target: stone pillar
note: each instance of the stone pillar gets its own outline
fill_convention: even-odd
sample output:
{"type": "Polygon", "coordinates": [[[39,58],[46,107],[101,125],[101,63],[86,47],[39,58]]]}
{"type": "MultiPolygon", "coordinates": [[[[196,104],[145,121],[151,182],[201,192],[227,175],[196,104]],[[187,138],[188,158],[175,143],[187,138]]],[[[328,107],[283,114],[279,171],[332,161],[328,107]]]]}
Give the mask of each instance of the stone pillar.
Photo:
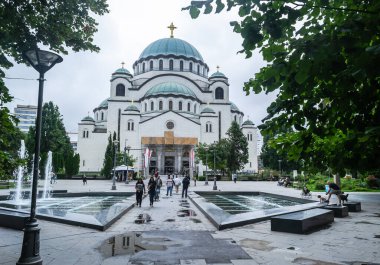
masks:
{"type": "Polygon", "coordinates": [[[178,147],[177,150],[176,154],[177,160],[177,167],[176,165],[177,169],[176,170],[178,173],[181,172],[182,168],[181,169],[182,165],[182,146],[178,147]]]}
{"type": "Polygon", "coordinates": [[[157,147],[156,151],[157,153],[157,168],[158,170],[160,175],[164,173],[162,169],[162,147],[160,146],[161,147],[157,147]]]}

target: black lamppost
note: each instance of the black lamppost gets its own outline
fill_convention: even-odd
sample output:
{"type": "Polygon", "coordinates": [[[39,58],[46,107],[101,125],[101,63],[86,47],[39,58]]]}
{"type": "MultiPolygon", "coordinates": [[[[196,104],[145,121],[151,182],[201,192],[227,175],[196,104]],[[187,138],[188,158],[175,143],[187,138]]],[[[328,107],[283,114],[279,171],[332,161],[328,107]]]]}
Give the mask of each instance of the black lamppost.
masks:
{"type": "Polygon", "coordinates": [[[115,177],[116,179],[115,173],[116,175],[116,161],[117,149],[119,141],[117,140],[115,140],[114,143],[114,163],[113,178],[113,182],[111,190],[116,190],[115,177]]]}
{"type": "Polygon", "coordinates": [[[124,183],[128,184],[129,182],[129,178],[128,180],[129,175],[128,166],[129,160],[128,162],[129,156],[129,152],[131,148],[130,146],[126,146],[124,149],[124,153],[126,153],[126,151],[128,152],[128,156],[126,160],[127,171],[126,182],[124,183]]]}
{"type": "Polygon", "coordinates": [[[217,190],[216,179],[216,158],[215,154],[216,144],[214,141],[213,153],[214,157],[214,181],[213,190],[217,190]]]}
{"type": "Polygon", "coordinates": [[[39,253],[40,245],[39,235],[40,229],[36,217],[36,203],[37,195],[38,173],[39,168],[40,146],[41,133],[42,115],[43,91],[44,79],[44,74],[54,66],[54,65],[63,61],[62,57],[52,52],[40,50],[37,48],[35,49],[23,52],[23,58],[29,62],[33,68],[39,72],[39,83],[38,102],[36,122],[34,151],[32,191],[31,206],[30,218],[28,220],[25,225],[22,249],[21,255],[17,263],[18,265],[25,264],[42,264],[42,260],[39,253]]]}
{"type": "Polygon", "coordinates": [[[206,175],[205,173],[206,176],[205,181],[205,185],[208,185],[208,177],[207,173],[208,169],[208,164],[207,160],[208,156],[208,149],[209,148],[205,147],[206,155],[206,175]]]}

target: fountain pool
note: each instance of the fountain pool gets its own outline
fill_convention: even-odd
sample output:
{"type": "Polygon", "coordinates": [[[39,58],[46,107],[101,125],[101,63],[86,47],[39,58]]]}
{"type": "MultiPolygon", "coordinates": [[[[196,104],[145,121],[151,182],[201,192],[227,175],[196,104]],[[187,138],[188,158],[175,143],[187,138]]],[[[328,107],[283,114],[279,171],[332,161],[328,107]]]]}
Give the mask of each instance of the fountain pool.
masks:
{"type": "MultiPolygon", "coordinates": [[[[55,194],[50,198],[41,198],[37,200],[37,208],[36,210],[37,218],[63,223],[88,227],[100,230],[105,230],[113,223],[134,206],[134,197],[130,197],[135,193],[121,193],[69,193],[55,194]]],[[[24,200],[17,202],[10,200],[5,201],[0,201],[0,208],[10,209],[17,212],[21,212],[30,213],[30,200],[24,200]]]]}
{"type": "Polygon", "coordinates": [[[270,217],[281,214],[309,209],[318,207],[318,203],[314,201],[298,198],[260,192],[198,192],[190,194],[190,198],[195,204],[219,230],[257,222],[270,219],[270,217]]]}

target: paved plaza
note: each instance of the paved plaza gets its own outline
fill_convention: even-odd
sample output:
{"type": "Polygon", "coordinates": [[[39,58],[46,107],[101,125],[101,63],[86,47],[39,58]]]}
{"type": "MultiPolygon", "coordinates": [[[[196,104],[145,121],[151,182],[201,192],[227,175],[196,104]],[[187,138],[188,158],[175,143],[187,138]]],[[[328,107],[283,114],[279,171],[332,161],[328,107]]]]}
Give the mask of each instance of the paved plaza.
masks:
{"type": "MultiPolygon", "coordinates": [[[[45,264],[58,265],[71,265],[100,264],[105,265],[128,264],[132,265],[165,264],[201,264],[238,265],[271,264],[275,265],[290,264],[326,265],[341,264],[380,264],[380,193],[350,193],[349,201],[362,201],[362,212],[349,212],[349,218],[336,218],[332,224],[318,231],[304,235],[270,231],[270,220],[240,227],[218,231],[189,199],[184,202],[179,194],[167,197],[163,187],[161,191],[161,198],[151,209],[148,198],[143,199],[142,208],[134,208],[122,217],[108,229],[103,232],[87,228],[39,220],[41,230],[40,253],[45,264]],[[187,217],[177,213],[183,208],[184,203],[189,203],[189,209],[195,212],[187,217]],[[125,238],[132,247],[126,251],[120,244],[125,244],[125,238]],[[136,222],[139,216],[148,218],[146,222],[136,222]]],[[[296,197],[300,198],[300,191],[290,188],[278,187],[275,182],[220,182],[216,183],[219,191],[259,191],[296,197]]],[[[23,232],[0,227],[0,264],[15,264],[20,256],[23,232]]],[[[53,188],[70,192],[80,192],[111,191],[112,182],[108,180],[88,180],[88,184],[84,186],[81,180],[59,180],[53,188]]],[[[212,181],[206,187],[203,182],[198,182],[196,187],[192,181],[189,191],[211,191],[213,187],[212,181]]],[[[117,192],[133,192],[135,181],[129,184],[117,183],[117,192]]],[[[0,195],[8,194],[10,190],[0,190],[0,195]]],[[[313,193],[313,199],[317,200],[318,193],[313,193]]]]}

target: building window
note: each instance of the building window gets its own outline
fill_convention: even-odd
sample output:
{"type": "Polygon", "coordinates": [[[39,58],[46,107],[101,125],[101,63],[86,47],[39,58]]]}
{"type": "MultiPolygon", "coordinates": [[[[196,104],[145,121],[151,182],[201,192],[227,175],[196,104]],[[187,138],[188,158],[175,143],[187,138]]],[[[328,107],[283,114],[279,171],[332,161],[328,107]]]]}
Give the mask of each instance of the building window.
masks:
{"type": "Polygon", "coordinates": [[[174,123],[172,121],[168,121],[166,124],[167,129],[171,129],[170,130],[174,128],[174,123]]]}
{"type": "Polygon", "coordinates": [[[197,69],[197,73],[199,76],[200,72],[200,66],[198,64],[197,69]]]}
{"type": "Polygon", "coordinates": [[[127,126],[127,130],[130,131],[134,131],[134,124],[133,120],[129,120],[127,126]]]}
{"type": "Polygon", "coordinates": [[[82,165],[85,166],[85,160],[83,160],[82,165]]]}
{"type": "Polygon", "coordinates": [[[234,117],[234,120],[236,123],[237,119],[236,114],[234,117]]]}
{"type": "Polygon", "coordinates": [[[159,101],[159,110],[162,110],[163,108],[163,102],[161,101],[159,101]]]}
{"type": "Polygon", "coordinates": [[[118,84],[116,87],[116,96],[125,96],[125,86],[122,84],[118,84]]]}
{"type": "Polygon", "coordinates": [[[252,133],[248,133],[247,135],[247,139],[248,141],[252,141],[253,137],[252,138],[252,133]]]}
{"type": "Polygon", "coordinates": [[[82,137],[83,135],[83,138],[89,138],[89,131],[88,130],[84,130],[83,133],[82,137]]]}
{"type": "Polygon", "coordinates": [[[101,119],[103,122],[104,118],[104,113],[102,111],[101,115],[101,119]]]}
{"type": "Polygon", "coordinates": [[[173,108],[173,103],[170,99],[169,104],[169,110],[172,110],[173,108]]]}
{"type": "Polygon", "coordinates": [[[173,60],[169,60],[169,70],[173,70],[173,60]]]}
{"type": "Polygon", "coordinates": [[[96,120],[98,120],[99,116],[98,118],[98,113],[96,113],[96,120]]]}
{"type": "Polygon", "coordinates": [[[211,122],[207,122],[206,125],[206,132],[210,132],[211,134],[212,130],[212,126],[211,122]]]}
{"type": "Polygon", "coordinates": [[[194,105],[194,113],[196,113],[197,107],[198,106],[194,105]]]}
{"type": "Polygon", "coordinates": [[[180,100],[178,108],[181,112],[182,110],[182,102],[180,100]]]}
{"type": "Polygon", "coordinates": [[[150,70],[153,70],[153,61],[150,61],[150,70]]]}
{"type": "Polygon", "coordinates": [[[145,63],[143,63],[142,68],[143,68],[142,71],[144,74],[145,70],[145,63]]]}
{"type": "Polygon", "coordinates": [[[187,111],[190,112],[190,107],[191,109],[190,103],[189,101],[187,108],[187,111]]]}
{"type": "Polygon", "coordinates": [[[224,91],[221,87],[217,87],[219,88],[216,88],[215,93],[215,99],[224,99],[224,91]]]}
{"type": "Polygon", "coordinates": [[[192,72],[193,70],[193,65],[190,61],[189,67],[189,71],[192,72]]]}
{"type": "Polygon", "coordinates": [[[252,162],[250,162],[250,167],[252,167],[252,162]]]}
{"type": "Polygon", "coordinates": [[[180,61],[180,71],[183,71],[183,61],[180,61]]]}
{"type": "Polygon", "coordinates": [[[151,105],[151,111],[155,110],[154,109],[154,102],[152,100],[151,105]]]}
{"type": "Polygon", "coordinates": [[[159,60],[159,70],[163,70],[163,60],[159,60]]]}
{"type": "Polygon", "coordinates": [[[148,107],[147,103],[145,103],[145,112],[147,112],[147,109],[148,107]]]}

